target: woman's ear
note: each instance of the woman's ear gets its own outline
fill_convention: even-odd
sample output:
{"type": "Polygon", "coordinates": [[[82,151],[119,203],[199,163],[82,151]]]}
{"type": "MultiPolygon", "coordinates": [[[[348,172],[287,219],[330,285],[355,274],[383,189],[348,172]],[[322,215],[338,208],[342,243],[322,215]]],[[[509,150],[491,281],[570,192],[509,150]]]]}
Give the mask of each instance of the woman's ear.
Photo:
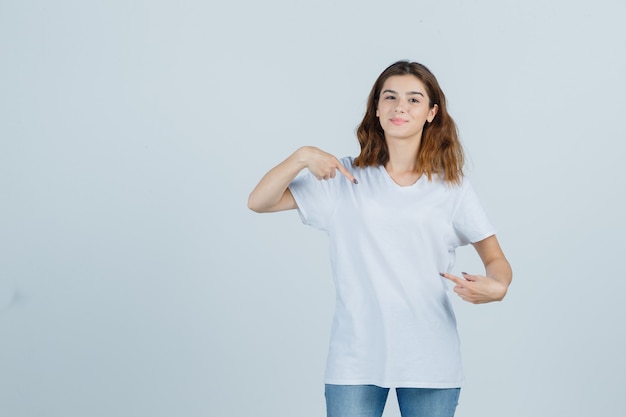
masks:
{"type": "Polygon", "coordinates": [[[438,111],[438,105],[436,104],[434,104],[432,108],[429,110],[429,114],[427,118],[427,120],[430,124],[433,121],[438,111]]]}

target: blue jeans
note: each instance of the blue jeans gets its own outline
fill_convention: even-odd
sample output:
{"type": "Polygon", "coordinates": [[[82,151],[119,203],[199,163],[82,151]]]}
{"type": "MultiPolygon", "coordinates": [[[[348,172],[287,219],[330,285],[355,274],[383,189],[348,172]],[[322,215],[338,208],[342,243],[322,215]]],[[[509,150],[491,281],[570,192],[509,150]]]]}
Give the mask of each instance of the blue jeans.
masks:
{"type": "MultiPolygon", "coordinates": [[[[382,417],[389,389],[373,385],[335,385],[327,384],[325,390],[327,417],[382,417]]],[[[442,389],[414,388],[396,388],[398,402],[402,417],[453,417],[458,403],[460,388],[442,389]]]]}

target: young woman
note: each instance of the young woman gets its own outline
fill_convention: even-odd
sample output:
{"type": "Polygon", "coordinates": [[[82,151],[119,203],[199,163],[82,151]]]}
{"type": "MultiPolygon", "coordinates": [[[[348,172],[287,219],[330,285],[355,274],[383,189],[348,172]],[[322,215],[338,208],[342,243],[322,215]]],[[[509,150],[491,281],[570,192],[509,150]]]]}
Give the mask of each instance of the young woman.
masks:
{"type": "Polygon", "coordinates": [[[327,413],[328,417],[381,416],[390,389],[395,387],[402,416],[450,417],[454,415],[463,378],[458,337],[446,279],[454,283],[454,292],[467,302],[482,303],[502,300],[512,279],[512,272],[495,235],[495,230],[470,182],[463,175],[463,152],[454,122],[447,112],[445,97],[434,75],[424,66],[416,62],[399,61],[385,69],[376,81],[370,93],[365,116],[357,131],[361,152],[358,157],[340,159],[315,147],[303,146],[266,174],[249,196],[248,207],[257,212],[272,212],[297,208],[303,223],[327,231],[330,241],[330,254],[337,299],[325,376],[327,413]],[[485,266],[485,275],[463,273],[461,277],[450,274],[455,258],[455,248],[469,243],[473,245],[485,266]],[[309,169],[307,175],[297,176],[305,168],[309,169]]]}

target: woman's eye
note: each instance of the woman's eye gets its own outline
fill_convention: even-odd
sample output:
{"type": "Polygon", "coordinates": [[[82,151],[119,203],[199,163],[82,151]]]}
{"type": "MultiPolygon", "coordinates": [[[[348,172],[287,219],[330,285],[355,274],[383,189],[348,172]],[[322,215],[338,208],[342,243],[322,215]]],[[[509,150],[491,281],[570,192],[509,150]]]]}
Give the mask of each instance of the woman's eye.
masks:
{"type": "Polygon", "coordinates": [[[412,103],[419,103],[419,100],[415,98],[411,98],[409,101],[412,103]]]}
{"type": "Polygon", "coordinates": [[[385,100],[391,100],[395,99],[395,96],[391,96],[391,95],[389,96],[385,96],[385,100]]]}

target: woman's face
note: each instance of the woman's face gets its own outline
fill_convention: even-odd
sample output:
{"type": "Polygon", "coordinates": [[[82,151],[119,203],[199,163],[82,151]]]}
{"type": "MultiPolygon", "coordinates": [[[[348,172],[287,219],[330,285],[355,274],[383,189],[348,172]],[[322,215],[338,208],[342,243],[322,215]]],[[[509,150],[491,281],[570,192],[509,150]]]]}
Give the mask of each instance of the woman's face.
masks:
{"type": "Polygon", "coordinates": [[[376,113],[387,140],[420,140],[425,122],[432,122],[439,108],[436,104],[430,109],[429,100],[424,84],[416,77],[410,74],[391,76],[385,82],[381,90],[376,113]]]}

